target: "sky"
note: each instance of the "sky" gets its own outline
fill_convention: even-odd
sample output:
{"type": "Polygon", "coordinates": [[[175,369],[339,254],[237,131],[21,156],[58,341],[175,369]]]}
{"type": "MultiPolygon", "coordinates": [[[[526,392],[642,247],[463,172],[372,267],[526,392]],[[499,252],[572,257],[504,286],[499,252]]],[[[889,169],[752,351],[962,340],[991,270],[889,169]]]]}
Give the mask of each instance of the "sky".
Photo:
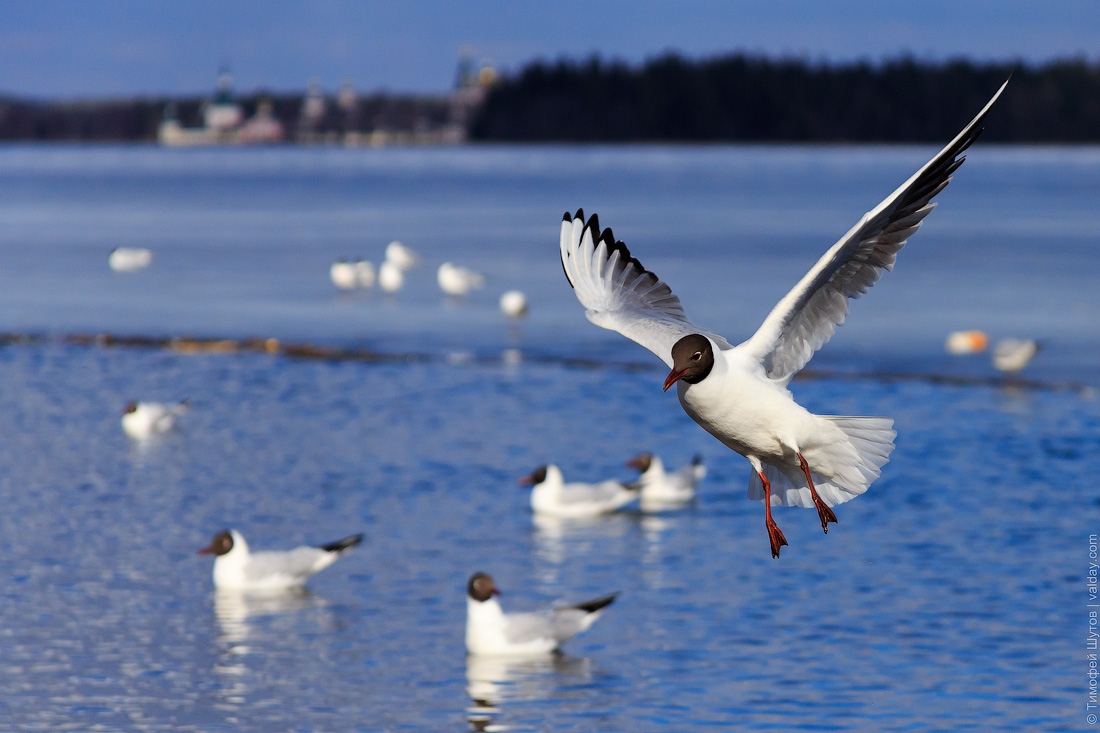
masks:
{"type": "Polygon", "coordinates": [[[815,61],[881,60],[907,54],[926,61],[965,57],[980,61],[1018,59],[1034,63],[1071,56],[1100,60],[1100,0],[923,0],[919,3],[882,0],[770,0],[567,0],[563,2],[516,0],[329,0],[309,2],[286,0],[95,0],[8,0],[0,4],[0,95],[53,99],[209,94],[220,66],[229,67],[237,91],[302,91],[314,76],[331,92],[346,78],[361,92],[442,92],[452,87],[460,51],[468,49],[476,63],[486,62],[507,74],[534,60],[585,59],[593,55],[635,63],[672,51],[693,59],[739,52],[800,57],[815,61]]]}

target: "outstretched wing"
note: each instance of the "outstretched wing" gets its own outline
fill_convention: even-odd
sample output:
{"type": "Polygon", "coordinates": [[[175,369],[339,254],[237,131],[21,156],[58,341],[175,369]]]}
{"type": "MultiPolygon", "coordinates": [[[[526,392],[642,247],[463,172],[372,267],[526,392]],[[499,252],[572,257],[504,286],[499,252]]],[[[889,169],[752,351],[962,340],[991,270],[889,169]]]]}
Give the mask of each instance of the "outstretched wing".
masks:
{"type": "Polygon", "coordinates": [[[653,273],[645,269],[620,240],[616,241],[610,228],[601,231],[596,213],[585,223],[583,210],[578,210],[572,218],[567,211],[562,220],[560,247],[563,269],[579,300],[586,309],[586,318],[595,325],[618,332],[653,352],[672,368],[671,349],[681,337],[698,332],[709,337],[722,349],[732,348],[723,337],[700,329],[687,320],[677,296],[653,273]]]}
{"type": "Polygon", "coordinates": [[[817,349],[829,339],[846,317],[850,298],[857,298],[868,290],[886,270],[892,269],[897,253],[920,226],[923,218],[936,206],[930,200],[948,184],[951,175],[966,158],[960,156],[979,136],[985,116],[1008,84],[1007,80],[978,115],[941,151],[895,191],[867,214],[825,254],[791,291],[777,304],[754,335],[739,346],[762,364],[769,377],[786,382],[803,367],[817,349]]]}

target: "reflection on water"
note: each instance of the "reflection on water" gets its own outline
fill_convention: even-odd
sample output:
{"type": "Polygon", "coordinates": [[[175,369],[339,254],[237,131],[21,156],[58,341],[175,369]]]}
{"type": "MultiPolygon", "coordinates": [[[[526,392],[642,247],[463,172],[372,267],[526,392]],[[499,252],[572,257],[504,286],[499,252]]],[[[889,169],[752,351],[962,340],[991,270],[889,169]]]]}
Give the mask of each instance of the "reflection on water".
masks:
{"type": "Polygon", "coordinates": [[[467,716],[472,728],[479,731],[524,730],[522,724],[501,725],[499,720],[507,711],[501,708],[511,702],[524,701],[543,701],[553,699],[563,686],[585,682],[591,679],[594,665],[590,659],[555,654],[538,657],[513,657],[468,655],[466,671],[467,691],[471,701],[467,716]]]}
{"type": "Polygon", "coordinates": [[[680,505],[680,511],[645,514],[635,511],[626,511],[595,517],[565,518],[536,514],[532,515],[533,533],[537,556],[547,564],[540,579],[550,584],[558,579],[558,568],[571,558],[582,557],[592,552],[607,551],[610,543],[619,543],[639,530],[644,542],[645,559],[657,561],[662,557],[662,546],[668,536],[680,526],[683,519],[695,505],[694,501],[688,505],[680,505]]]}
{"type": "Polygon", "coordinates": [[[251,673],[245,658],[254,653],[263,653],[263,634],[257,634],[255,627],[257,619],[293,613],[309,608],[323,606],[326,602],[303,587],[261,592],[246,592],[221,588],[215,592],[213,608],[219,631],[218,638],[219,649],[213,672],[222,683],[218,696],[220,700],[235,705],[247,704],[249,689],[247,678],[251,673]],[[256,649],[247,643],[251,637],[256,641],[256,649]]]}
{"type": "Polygon", "coordinates": [[[620,512],[596,517],[565,518],[532,513],[533,537],[538,557],[546,563],[542,580],[550,585],[558,580],[559,567],[571,557],[597,551],[607,543],[620,540],[632,530],[635,518],[629,514],[620,512]]]}
{"type": "Polygon", "coordinates": [[[676,525],[676,517],[665,514],[660,515],[646,514],[640,517],[639,522],[645,542],[645,552],[643,558],[647,565],[659,564],[664,554],[663,546],[666,538],[676,525]]]}
{"type": "Polygon", "coordinates": [[[248,648],[243,645],[250,633],[250,621],[260,617],[288,613],[326,604],[324,600],[315,596],[308,588],[298,587],[264,592],[247,592],[228,589],[217,589],[214,598],[214,611],[220,630],[219,639],[225,642],[239,654],[248,653],[248,648]]]}

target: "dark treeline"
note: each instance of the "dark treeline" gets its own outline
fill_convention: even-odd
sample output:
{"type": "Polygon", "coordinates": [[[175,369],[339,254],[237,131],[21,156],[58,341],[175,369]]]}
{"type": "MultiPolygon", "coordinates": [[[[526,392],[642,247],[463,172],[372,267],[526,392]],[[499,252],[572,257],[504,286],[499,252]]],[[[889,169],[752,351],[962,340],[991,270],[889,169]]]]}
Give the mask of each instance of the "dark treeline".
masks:
{"type": "Polygon", "coordinates": [[[157,128],[161,120],[165,106],[165,100],[123,100],[53,103],[0,98],[0,140],[34,141],[60,140],[71,141],[110,141],[155,140],[157,128]]]}
{"type": "Polygon", "coordinates": [[[593,59],[586,62],[534,63],[496,84],[472,124],[470,138],[485,141],[623,142],[636,141],[943,141],[949,139],[977,112],[1011,73],[1013,78],[988,126],[988,139],[1017,142],[1100,142],[1100,65],[1077,60],[1059,61],[1036,67],[1021,63],[921,62],[906,58],[884,63],[821,64],[738,55],[693,62],[670,54],[637,67],[593,59]]]}
{"type": "MultiPolygon", "coordinates": [[[[168,109],[173,109],[180,122],[187,127],[201,126],[205,97],[68,102],[47,102],[0,98],[0,140],[19,141],[61,141],[86,142],[153,141],[157,139],[157,130],[168,109]]],[[[320,130],[414,129],[418,126],[438,126],[447,120],[450,109],[446,97],[422,97],[376,94],[359,99],[352,120],[338,109],[335,103],[327,103],[325,116],[318,126],[320,130]]],[[[239,100],[246,116],[254,115],[260,99],[270,100],[275,115],[291,135],[298,129],[303,94],[279,95],[257,94],[243,97],[239,100]]]]}
{"type": "MultiPolygon", "coordinates": [[[[495,84],[470,121],[469,138],[474,140],[527,142],[740,141],[899,141],[932,142],[949,139],[989,98],[1011,72],[1013,79],[988,127],[988,139],[1017,142],[1100,142],[1100,65],[1073,59],[1035,66],[1018,63],[978,64],[966,61],[926,63],[904,58],[884,63],[820,64],[737,55],[694,62],[671,54],[637,67],[593,59],[586,62],[534,63],[495,84]]],[[[201,125],[204,97],[70,102],[50,102],[0,98],[0,140],[37,141],[152,141],[169,107],[187,127],[201,125]]],[[[448,97],[375,94],[359,98],[353,115],[344,114],[330,98],[319,131],[412,130],[443,125],[452,112],[448,97]]],[[[303,94],[256,94],[240,98],[246,116],[253,115],[260,99],[269,99],[290,140],[298,130],[303,94]]]]}

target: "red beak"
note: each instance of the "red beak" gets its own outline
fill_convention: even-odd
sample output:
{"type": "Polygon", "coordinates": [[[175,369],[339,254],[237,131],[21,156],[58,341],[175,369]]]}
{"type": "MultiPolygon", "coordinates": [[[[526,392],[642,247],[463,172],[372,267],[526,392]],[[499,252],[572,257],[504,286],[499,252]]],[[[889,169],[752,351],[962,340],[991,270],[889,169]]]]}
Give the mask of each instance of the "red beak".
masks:
{"type": "Polygon", "coordinates": [[[526,486],[533,485],[534,481],[530,476],[523,476],[518,479],[518,484],[521,486],[526,486]]]}
{"type": "Polygon", "coordinates": [[[687,370],[686,368],[679,371],[671,371],[664,382],[663,391],[667,391],[672,385],[683,377],[687,370]]]}
{"type": "Polygon", "coordinates": [[[199,555],[210,555],[214,554],[214,550],[208,546],[198,550],[197,553],[199,555]]]}

